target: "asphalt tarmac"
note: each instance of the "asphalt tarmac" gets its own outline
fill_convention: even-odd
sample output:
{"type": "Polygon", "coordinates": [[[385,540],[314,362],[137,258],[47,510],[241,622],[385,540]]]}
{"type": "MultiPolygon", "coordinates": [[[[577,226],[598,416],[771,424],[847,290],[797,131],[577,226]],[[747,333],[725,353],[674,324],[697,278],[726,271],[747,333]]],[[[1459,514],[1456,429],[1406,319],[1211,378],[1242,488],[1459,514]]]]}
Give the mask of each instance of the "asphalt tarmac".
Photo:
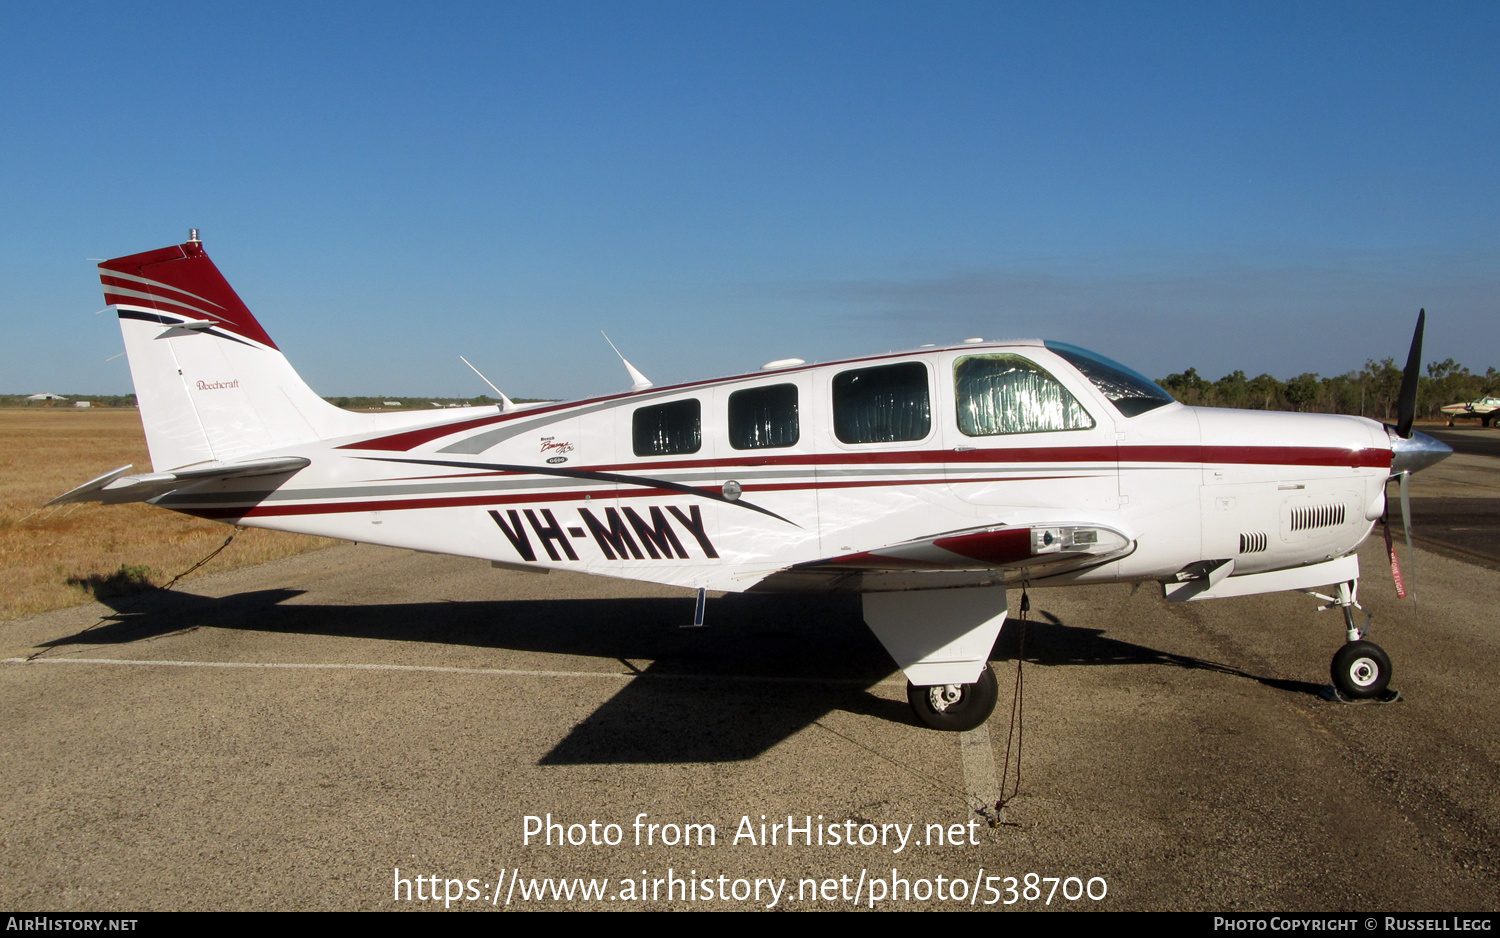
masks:
{"type": "MultiPolygon", "coordinates": [[[[1414,540],[1430,550],[1500,571],[1500,462],[1500,429],[1471,428],[1452,429],[1422,428],[1425,432],[1453,446],[1455,454],[1428,472],[1414,474],[1412,481],[1412,523],[1414,540]]],[[[1396,500],[1396,487],[1392,484],[1390,508],[1394,531],[1400,534],[1399,504],[1396,500]]]]}
{"type": "MultiPolygon", "coordinates": [[[[195,581],[186,589],[0,623],[0,659],[0,685],[0,907],[17,911],[281,909],[777,909],[902,908],[1156,909],[1283,913],[1494,912],[1500,895],[1500,736],[1487,675],[1500,674],[1500,572],[1458,556],[1419,551],[1417,601],[1395,599],[1378,530],[1363,552],[1362,601],[1374,617],[1370,636],[1392,656],[1398,703],[1346,705],[1324,699],[1329,660],[1343,640],[1341,620],[1296,593],[1167,605],[1153,586],[1034,590],[1029,621],[1008,623],[993,657],[1002,699],[987,727],[964,734],[939,734],[913,724],[900,675],[862,624],[856,600],[732,595],[710,600],[706,630],[680,629],[693,613],[687,594],[633,582],[497,571],[480,562],[355,544],[195,581]],[[1025,659],[1020,745],[1010,734],[1018,656],[1025,659]],[[1020,787],[990,827],[1002,783],[1013,792],[1020,787]]],[[[1494,517],[1499,460],[1464,453],[1415,480],[1419,506],[1467,498],[1471,517],[1494,517]]],[[[1415,511],[1418,532],[1441,540],[1448,525],[1415,511]]]]}

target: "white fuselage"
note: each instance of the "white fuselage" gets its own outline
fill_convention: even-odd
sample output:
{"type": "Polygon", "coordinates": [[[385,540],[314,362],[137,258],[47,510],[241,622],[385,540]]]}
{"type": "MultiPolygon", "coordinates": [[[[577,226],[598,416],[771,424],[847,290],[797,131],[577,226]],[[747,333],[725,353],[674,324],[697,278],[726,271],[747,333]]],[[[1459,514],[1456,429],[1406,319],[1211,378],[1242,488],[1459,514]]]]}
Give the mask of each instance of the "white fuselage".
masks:
{"type": "Polygon", "coordinates": [[[249,525],[488,559],[503,564],[577,571],[719,590],[831,587],[828,576],[800,578],[790,569],[955,531],[1002,525],[1090,524],[1122,533],[1132,545],[1104,562],[1036,579],[1037,583],[1164,580],[1199,562],[1229,560],[1235,576],[1298,567],[1347,555],[1382,514],[1392,449],[1384,427],[1364,418],[1191,408],[1173,402],[1127,417],[1080,370],[1039,342],[956,346],[779,370],[504,413],[468,411],[423,425],[262,450],[257,456],[304,456],[311,464],[270,490],[255,480],[227,480],[175,491],[158,502],[165,507],[249,525]],[[1073,397],[1070,428],[976,434],[955,374],[974,357],[1024,358],[1073,397]],[[902,365],[907,407],[856,385],[889,365],[902,365]],[[839,411],[850,394],[863,394],[857,416],[839,411]],[[916,402],[918,373],[926,376],[926,416],[916,402]]]}

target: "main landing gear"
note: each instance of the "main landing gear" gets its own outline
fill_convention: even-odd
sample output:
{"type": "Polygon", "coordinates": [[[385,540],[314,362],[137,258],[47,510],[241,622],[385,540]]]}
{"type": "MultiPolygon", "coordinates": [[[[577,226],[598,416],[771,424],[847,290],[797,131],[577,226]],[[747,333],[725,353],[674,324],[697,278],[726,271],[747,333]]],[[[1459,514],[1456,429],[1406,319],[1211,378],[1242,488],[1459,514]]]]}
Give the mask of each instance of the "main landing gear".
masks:
{"type": "Polygon", "coordinates": [[[998,697],[998,683],[987,661],[1007,615],[1006,591],[1003,586],[901,590],[863,593],[862,600],[865,621],[908,679],[907,699],[917,720],[929,728],[956,733],[982,726],[994,710],[998,697]]]}
{"type": "Polygon", "coordinates": [[[998,698],[998,682],[987,662],[975,683],[920,686],[907,682],[907,694],[909,703],[917,719],[930,728],[946,731],[966,731],[982,725],[992,713],[998,698]]]}
{"type": "Polygon", "coordinates": [[[1339,584],[1337,597],[1321,597],[1341,608],[1345,619],[1347,641],[1334,656],[1331,663],[1330,674],[1334,687],[1340,696],[1348,700],[1365,700],[1385,696],[1391,679],[1392,669],[1389,657],[1381,647],[1363,639],[1364,631],[1356,626],[1353,611],[1357,606],[1357,580],[1339,584]]]}

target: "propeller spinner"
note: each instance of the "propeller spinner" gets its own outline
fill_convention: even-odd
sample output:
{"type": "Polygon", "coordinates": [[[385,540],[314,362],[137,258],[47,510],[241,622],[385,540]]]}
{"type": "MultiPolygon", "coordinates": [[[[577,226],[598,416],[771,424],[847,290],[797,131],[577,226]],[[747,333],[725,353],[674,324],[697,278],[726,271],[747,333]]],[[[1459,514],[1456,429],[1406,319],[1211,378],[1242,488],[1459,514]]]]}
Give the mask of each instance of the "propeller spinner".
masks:
{"type": "Polygon", "coordinates": [[[1453,454],[1450,446],[1428,435],[1413,431],[1417,402],[1421,353],[1425,322],[1425,308],[1419,314],[1403,376],[1398,405],[1398,422],[1393,428],[1388,425],[1392,448],[1391,478],[1396,478],[1428,467],[1453,454]]]}

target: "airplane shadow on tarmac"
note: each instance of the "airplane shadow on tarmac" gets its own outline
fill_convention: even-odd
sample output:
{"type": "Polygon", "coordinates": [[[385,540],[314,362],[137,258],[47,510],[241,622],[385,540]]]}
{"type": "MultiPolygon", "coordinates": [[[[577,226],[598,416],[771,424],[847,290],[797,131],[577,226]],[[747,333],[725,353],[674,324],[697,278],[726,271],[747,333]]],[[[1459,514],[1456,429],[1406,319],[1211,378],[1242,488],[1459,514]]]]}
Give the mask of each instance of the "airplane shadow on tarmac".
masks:
{"type": "MultiPolygon", "coordinates": [[[[640,674],[558,742],[539,764],[701,763],[750,760],[834,711],[859,713],[896,723],[916,725],[905,701],[885,699],[869,690],[893,672],[893,662],[864,625],[857,596],[733,594],[708,601],[706,629],[680,629],[692,615],[692,599],[580,599],[355,605],[291,604],[303,591],[277,588],[216,598],[168,590],[104,601],[117,611],[88,630],[43,644],[45,649],[126,644],[201,627],[454,645],[613,659],[640,674]],[[629,662],[651,661],[642,669],[629,662]]],[[[1150,665],[1200,669],[1251,680],[1286,692],[1317,694],[1319,685],[1257,676],[1233,667],[1108,638],[1098,629],[1068,625],[1044,611],[1025,625],[1025,661],[1039,666],[1150,665]]],[[[990,660],[1014,660],[1022,633],[1014,619],[1004,629],[990,660]]],[[[500,697],[490,704],[502,712],[507,701],[500,697]]]]}
{"type": "MultiPolygon", "coordinates": [[[[1256,675],[1230,665],[1178,654],[1105,637],[1104,630],[1067,625],[1050,612],[1040,611],[1041,618],[1025,622],[1025,663],[1046,666],[1090,665],[1154,665],[1173,666],[1191,670],[1203,670],[1251,680],[1273,689],[1318,697],[1325,689],[1325,685],[1256,675]]],[[[1006,625],[997,641],[991,660],[1014,660],[1020,647],[1022,632],[1017,621],[1011,620],[1006,625]]]]}

